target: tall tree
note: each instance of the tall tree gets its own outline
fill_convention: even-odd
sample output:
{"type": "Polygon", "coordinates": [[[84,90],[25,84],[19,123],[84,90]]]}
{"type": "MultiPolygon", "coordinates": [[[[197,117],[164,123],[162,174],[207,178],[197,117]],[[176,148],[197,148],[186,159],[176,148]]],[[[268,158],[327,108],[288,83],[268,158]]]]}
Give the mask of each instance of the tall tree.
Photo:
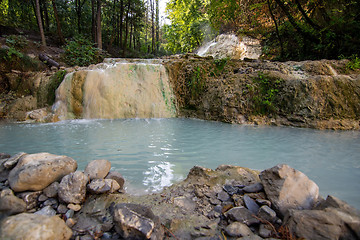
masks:
{"type": "Polygon", "coordinates": [[[102,2],[101,0],[97,0],[97,6],[96,23],[96,29],[97,43],[97,47],[100,49],[102,49],[102,36],[101,19],[101,8],[102,2]]]}
{"type": "Polygon", "coordinates": [[[46,41],[43,27],[42,22],[41,16],[40,5],[39,0],[35,0],[36,8],[36,15],[39,29],[42,43],[43,46],[46,46],[46,41]]]}
{"type": "Polygon", "coordinates": [[[57,26],[57,33],[61,44],[64,44],[65,42],[65,40],[63,36],[61,28],[61,24],[59,18],[56,6],[55,0],[51,0],[53,8],[53,10],[57,26]]]}

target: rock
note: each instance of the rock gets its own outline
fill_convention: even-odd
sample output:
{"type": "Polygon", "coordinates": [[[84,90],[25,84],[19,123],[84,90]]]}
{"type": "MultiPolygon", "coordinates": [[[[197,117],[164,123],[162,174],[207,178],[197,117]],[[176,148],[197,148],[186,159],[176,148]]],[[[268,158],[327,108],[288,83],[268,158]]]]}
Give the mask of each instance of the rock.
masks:
{"type": "Polygon", "coordinates": [[[44,207],[40,210],[34,213],[34,214],[39,215],[54,216],[56,215],[56,211],[50,206],[46,206],[44,207]]]}
{"type": "Polygon", "coordinates": [[[287,165],[281,164],[269,169],[267,169],[261,172],[260,177],[262,183],[267,196],[276,211],[279,211],[280,215],[284,216],[289,209],[311,209],[316,203],[318,199],[319,195],[319,189],[317,185],[312,181],[303,173],[292,168],[287,165]]]}
{"type": "Polygon", "coordinates": [[[271,228],[270,230],[268,226],[264,224],[260,224],[259,231],[259,235],[264,238],[268,238],[271,237],[272,233],[272,232],[271,228]]]}
{"type": "Polygon", "coordinates": [[[46,108],[40,108],[42,109],[38,109],[27,112],[26,115],[25,120],[33,120],[37,122],[45,122],[46,117],[48,116],[48,112],[46,108]]]}
{"type": "Polygon", "coordinates": [[[225,213],[225,216],[234,221],[240,222],[245,224],[249,226],[253,224],[258,224],[260,221],[254,217],[253,218],[253,213],[252,213],[247,209],[244,207],[235,207],[233,208],[232,208],[225,213]]]}
{"type": "Polygon", "coordinates": [[[360,216],[360,210],[356,209],[349,205],[345,202],[333,196],[329,195],[326,199],[318,204],[314,209],[319,210],[323,210],[327,208],[336,208],[348,214],[356,216],[360,216]]]}
{"type": "Polygon", "coordinates": [[[23,199],[26,204],[26,209],[29,210],[34,208],[37,207],[38,203],[38,197],[40,196],[41,192],[42,191],[37,191],[35,192],[28,192],[20,193],[18,196],[23,199]]]}
{"type": "MultiPolygon", "coordinates": [[[[236,239],[239,240],[260,240],[264,239],[259,236],[254,234],[250,236],[247,236],[236,239]]],[[[277,239],[266,239],[269,240],[279,240],[277,239]]]]}
{"type": "Polygon", "coordinates": [[[43,202],[47,200],[48,198],[46,195],[42,194],[38,197],[38,201],[43,202]]]}
{"type": "Polygon", "coordinates": [[[26,212],[26,203],[21,199],[15,196],[12,190],[8,189],[5,189],[1,191],[0,196],[0,213],[7,214],[5,215],[10,215],[24,212],[25,210],[26,212]]]}
{"type": "Polygon", "coordinates": [[[79,171],[75,171],[77,172],[71,173],[62,178],[61,182],[60,183],[58,192],[58,196],[63,202],[68,203],[80,204],[84,202],[86,194],[86,185],[88,181],[88,177],[83,173],[79,171]]]}
{"type": "Polygon", "coordinates": [[[0,153],[0,160],[5,159],[7,159],[11,157],[12,156],[6,153],[0,153]]]}
{"type": "Polygon", "coordinates": [[[248,210],[249,209],[253,214],[257,215],[259,210],[259,207],[255,201],[247,195],[244,195],[243,199],[244,201],[244,203],[248,210]]]}
{"type": "Polygon", "coordinates": [[[246,186],[243,188],[242,189],[244,192],[251,193],[259,192],[263,190],[263,185],[260,183],[256,183],[248,186],[246,186]]]}
{"type": "Polygon", "coordinates": [[[184,196],[182,196],[174,198],[174,205],[180,207],[180,208],[185,210],[186,211],[194,211],[196,207],[196,203],[190,199],[189,199],[184,196]]]}
{"type": "Polygon", "coordinates": [[[72,228],[76,223],[76,221],[72,218],[68,218],[66,221],[66,225],[70,228],[72,228]]]}
{"type": "Polygon", "coordinates": [[[270,201],[265,199],[257,198],[256,201],[258,204],[263,205],[268,205],[266,206],[271,207],[271,202],[270,201]]]}
{"type": "Polygon", "coordinates": [[[223,188],[227,193],[231,196],[237,193],[239,189],[238,187],[235,187],[231,185],[224,185],[223,188]]]}
{"type": "Polygon", "coordinates": [[[261,219],[271,222],[269,223],[274,223],[276,220],[277,219],[276,212],[269,207],[265,205],[263,206],[259,209],[258,215],[261,219]]]}
{"type": "Polygon", "coordinates": [[[118,172],[109,172],[107,176],[106,175],[106,179],[111,179],[116,180],[120,187],[120,190],[122,190],[124,186],[125,180],[122,175],[118,172]]]}
{"type": "Polygon", "coordinates": [[[312,239],[322,240],[339,239],[360,239],[360,216],[353,216],[336,208],[329,207],[323,210],[289,210],[288,214],[284,220],[284,225],[288,227],[290,232],[297,238],[312,239]]]}
{"type": "Polygon", "coordinates": [[[93,179],[90,184],[87,185],[87,189],[90,190],[88,191],[94,194],[101,194],[109,192],[112,193],[120,189],[120,187],[116,180],[110,179],[93,179]]]}
{"type": "Polygon", "coordinates": [[[56,216],[49,217],[49,216],[31,214],[27,213],[23,213],[17,215],[5,218],[1,223],[0,228],[0,239],[11,239],[34,240],[32,239],[41,240],[46,240],[50,239],[55,240],[65,240],[70,239],[72,235],[72,231],[68,228],[63,220],[56,216]]]}
{"type": "Polygon", "coordinates": [[[69,209],[66,213],[65,215],[66,219],[71,218],[74,216],[74,210],[73,209],[69,209]]]}
{"type": "Polygon", "coordinates": [[[26,155],[26,153],[22,152],[20,152],[16,154],[8,159],[7,160],[4,164],[4,167],[8,169],[12,169],[17,164],[19,160],[22,156],[26,155]]]}
{"type": "Polygon", "coordinates": [[[42,190],[52,183],[59,180],[64,176],[69,173],[75,171],[77,167],[76,161],[69,157],[64,156],[60,156],[47,153],[39,153],[35,154],[29,154],[22,157],[14,168],[10,171],[9,176],[9,183],[11,188],[16,192],[29,191],[27,190],[37,191],[42,190]]]}
{"type": "Polygon", "coordinates": [[[240,237],[253,235],[253,233],[250,228],[246,225],[242,223],[238,222],[234,222],[230,224],[225,228],[225,232],[228,236],[233,237],[240,237]]]}
{"type": "Polygon", "coordinates": [[[46,200],[43,204],[43,206],[50,206],[56,209],[58,207],[58,203],[57,199],[53,198],[50,198],[46,200]]]}
{"type": "Polygon", "coordinates": [[[125,239],[162,239],[164,235],[163,229],[161,227],[159,218],[152,213],[151,209],[144,206],[139,205],[135,204],[116,204],[114,211],[114,218],[115,228],[118,233],[125,239]]]}
{"type": "Polygon", "coordinates": [[[69,204],[68,203],[67,208],[72,210],[76,212],[81,210],[81,205],[75,204],[69,204]]]}
{"type": "Polygon", "coordinates": [[[220,191],[217,196],[217,200],[218,199],[223,202],[226,202],[230,200],[231,199],[229,195],[229,194],[224,191],[220,191]]]}
{"type": "Polygon", "coordinates": [[[61,214],[65,214],[68,210],[68,208],[63,204],[59,204],[58,209],[57,207],[57,212],[61,214]]]}
{"type": "Polygon", "coordinates": [[[50,198],[56,197],[58,192],[59,186],[59,182],[54,182],[51,184],[43,190],[44,195],[45,195],[50,198]]]}
{"type": "Polygon", "coordinates": [[[107,160],[102,159],[100,160],[94,160],[89,163],[86,167],[84,173],[88,176],[90,180],[95,179],[103,179],[107,176],[109,172],[111,167],[111,163],[107,160]]]}

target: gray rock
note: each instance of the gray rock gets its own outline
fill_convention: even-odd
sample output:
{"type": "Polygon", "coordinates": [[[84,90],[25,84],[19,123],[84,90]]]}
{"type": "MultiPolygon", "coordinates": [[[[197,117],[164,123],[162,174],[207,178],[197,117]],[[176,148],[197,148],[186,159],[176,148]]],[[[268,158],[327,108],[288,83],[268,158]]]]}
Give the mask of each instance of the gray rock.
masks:
{"type": "Polygon", "coordinates": [[[29,240],[33,239],[40,240],[46,240],[50,239],[55,240],[66,240],[71,238],[72,234],[71,229],[66,226],[65,222],[56,216],[52,216],[38,215],[26,213],[22,213],[17,215],[5,218],[1,223],[0,228],[0,239],[18,239],[29,240]]]}
{"type": "Polygon", "coordinates": [[[86,167],[84,173],[88,176],[90,180],[95,179],[104,179],[108,174],[111,168],[111,163],[107,160],[102,159],[100,160],[94,160],[89,163],[86,167]]]}
{"type": "Polygon", "coordinates": [[[238,187],[235,187],[231,185],[224,185],[223,188],[227,193],[231,196],[237,193],[239,189],[238,187]]]}
{"type": "Polygon", "coordinates": [[[238,222],[234,222],[230,224],[225,228],[225,232],[228,236],[233,237],[240,237],[253,235],[253,233],[250,228],[246,225],[242,223],[238,222]]]}
{"type": "Polygon", "coordinates": [[[259,235],[264,238],[268,238],[271,237],[272,233],[272,230],[267,226],[269,225],[261,224],[260,223],[259,231],[259,235]]]}
{"type": "Polygon", "coordinates": [[[25,155],[27,154],[24,152],[20,152],[11,157],[7,159],[5,163],[3,164],[5,168],[10,169],[11,169],[18,163],[19,159],[25,155]]]}
{"type": "Polygon", "coordinates": [[[163,229],[160,224],[160,219],[152,213],[151,209],[144,206],[139,205],[135,204],[116,204],[114,211],[114,218],[115,228],[118,233],[125,239],[163,239],[164,234],[163,229]]]}
{"type": "Polygon", "coordinates": [[[246,187],[242,188],[242,192],[243,191],[247,193],[252,193],[259,192],[263,190],[263,185],[260,183],[256,183],[248,186],[244,186],[246,187]]]}
{"type": "Polygon", "coordinates": [[[57,212],[61,214],[65,214],[68,210],[68,208],[63,204],[59,204],[58,209],[57,207],[57,212]]]}
{"type": "Polygon", "coordinates": [[[38,198],[41,194],[41,191],[38,191],[34,192],[28,192],[20,193],[18,196],[23,199],[26,204],[26,209],[29,210],[37,207],[38,203],[39,203],[38,198]]]}
{"type": "Polygon", "coordinates": [[[40,194],[39,198],[38,196],[38,201],[43,202],[47,200],[48,198],[46,195],[42,194],[40,194]]]}
{"type": "Polygon", "coordinates": [[[178,197],[174,198],[174,205],[180,207],[180,208],[185,210],[186,211],[194,211],[196,207],[196,203],[190,199],[189,199],[184,196],[180,196],[182,197],[178,197]]]}
{"type": "Polygon", "coordinates": [[[333,196],[329,195],[326,199],[318,204],[314,209],[319,210],[323,210],[327,208],[335,208],[341,210],[341,211],[351,215],[358,216],[360,216],[360,210],[356,209],[345,202],[333,196]]]}
{"type": "Polygon", "coordinates": [[[339,239],[360,239],[360,217],[351,215],[336,208],[329,207],[322,210],[289,210],[288,214],[284,220],[284,225],[288,227],[290,232],[297,238],[312,239],[322,240],[339,239]]]}
{"type": "Polygon", "coordinates": [[[229,195],[229,194],[224,191],[220,191],[217,196],[217,200],[218,199],[223,202],[229,201],[231,199],[229,195]]]}
{"type": "Polygon", "coordinates": [[[46,206],[44,207],[38,211],[37,211],[33,214],[39,215],[54,216],[56,215],[56,211],[50,206],[46,206]]]}
{"type": "Polygon", "coordinates": [[[74,210],[70,209],[66,212],[65,217],[67,218],[65,219],[72,218],[74,215],[74,210]]]}
{"type": "Polygon", "coordinates": [[[265,206],[262,206],[259,210],[258,216],[262,219],[270,222],[273,223],[275,222],[277,218],[276,213],[275,211],[268,207],[269,206],[263,205],[265,206]]]}
{"type": "Polygon", "coordinates": [[[234,221],[240,222],[245,224],[249,226],[253,224],[259,224],[257,223],[261,222],[252,215],[254,214],[244,207],[236,207],[232,208],[225,213],[225,216],[234,221]]]}
{"type": "Polygon", "coordinates": [[[101,194],[109,192],[112,193],[120,189],[120,187],[116,180],[110,179],[93,179],[90,184],[87,185],[87,189],[90,190],[88,191],[94,194],[101,194]]]}
{"type": "Polygon", "coordinates": [[[4,163],[8,160],[6,159],[0,159],[0,182],[4,181],[8,179],[8,176],[10,172],[10,169],[5,168],[4,165],[4,163]]]}
{"type": "Polygon", "coordinates": [[[46,200],[43,204],[43,206],[50,206],[56,209],[58,207],[58,203],[57,199],[53,198],[50,198],[46,200]]]}
{"type": "Polygon", "coordinates": [[[80,204],[84,202],[86,195],[86,185],[88,181],[88,177],[83,173],[79,171],[75,171],[77,172],[71,173],[69,174],[62,178],[62,179],[59,186],[58,195],[59,199],[66,203],[71,203],[80,204]]]}
{"type": "Polygon", "coordinates": [[[58,192],[59,186],[59,182],[54,182],[51,184],[43,190],[43,192],[47,197],[51,198],[56,197],[58,192]]]}
{"type": "Polygon", "coordinates": [[[5,189],[1,191],[0,196],[0,213],[7,215],[17,214],[26,211],[26,203],[21,199],[17,197],[16,197],[11,189],[5,189]]]}
{"type": "Polygon", "coordinates": [[[69,157],[64,156],[60,156],[47,153],[40,153],[36,154],[30,154],[22,156],[16,166],[10,171],[9,176],[9,183],[11,188],[16,192],[29,191],[27,190],[37,191],[42,190],[52,183],[59,180],[64,176],[69,173],[75,171],[77,167],[76,161],[69,157]]]}
{"type": "Polygon", "coordinates": [[[255,201],[247,195],[244,195],[244,198],[243,198],[245,206],[254,214],[257,215],[259,210],[259,207],[255,201]]]}
{"type": "Polygon", "coordinates": [[[258,204],[262,206],[263,205],[268,205],[266,206],[271,207],[271,202],[269,200],[257,198],[256,201],[258,204]]]}
{"type": "Polygon", "coordinates": [[[212,205],[220,205],[221,203],[221,201],[216,198],[210,198],[209,201],[212,205]]]}
{"type": "MultiPolygon", "coordinates": [[[[259,236],[254,234],[250,236],[247,236],[236,239],[239,240],[260,240],[264,239],[259,236]]],[[[269,240],[278,240],[276,239],[266,239],[269,240]]]]}
{"type": "Polygon", "coordinates": [[[107,176],[106,175],[106,179],[111,179],[116,180],[120,187],[120,190],[122,190],[124,186],[125,180],[122,175],[118,172],[109,172],[107,176]]]}
{"type": "Polygon", "coordinates": [[[310,209],[314,206],[318,199],[319,195],[319,189],[317,185],[312,181],[303,173],[292,168],[287,165],[281,164],[269,169],[267,169],[261,172],[260,177],[262,183],[265,191],[268,198],[272,203],[273,208],[280,213],[281,216],[284,216],[289,209],[310,209]]]}
{"type": "Polygon", "coordinates": [[[5,159],[7,159],[11,157],[12,156],[6,153],[0,153],[0,160],[5,159]]]}

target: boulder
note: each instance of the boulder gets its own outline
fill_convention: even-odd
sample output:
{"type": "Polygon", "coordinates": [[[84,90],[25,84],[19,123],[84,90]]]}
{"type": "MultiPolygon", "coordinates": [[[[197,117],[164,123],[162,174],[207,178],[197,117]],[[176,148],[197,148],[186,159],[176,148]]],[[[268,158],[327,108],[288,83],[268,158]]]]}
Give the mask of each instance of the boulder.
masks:
{"type": "Polygon", "coordinates": [[[289,210],[288,214],[284,220],[284,225],[288,227],[289,231],[298,238],[309,239],[325,240],[336,239],[360,239],[360,220],[359,216],[353,216],[336,208],[329,207],[323,210],[289,210]]]}
{"type": "Polygon", "coordinates": [[[19,198],[14,195],[12,190],[8,189],[5,189],[1,191],[0,196],[0,213],[7,215],[10,215],[24,212],[25,210],[26,212],[26,204],[23,200],[19,198]]]}
{"type": "Polygon", "coordinates": [[[104,179],[108,174],[111,168],[111,164],[110,161],[102,159],[100,160],[94,160],[89,163],[86,167],[84,173],[88,176],[90,180],[95,179],[104,179]]]}
{"type": "Polygon", "coordinates": [[[111,179],[116,180],[120,187],[120,190],[122,190],[124,186],[125,180],[122,175],[118,172],[115,172],[111,171],[111,173],[110,171],[106,177],[106,179],[111,179]]]}
{"type": "Polygon", "coordinates": [[[234,222],[230,224],[225,228],[225,232],[228,236],[233,237],[238,237],[249,236],[253,235],[253,233],[249,227],[245,224],[238,222],[234,222]]]}
{"type": "Polygon", "coordinates": [[[72,234],[71,229],[66,226],[65,222],[56,216],[49,217],[51,216],[38,215],[26,213],[22,213],[17,215],[5,218],[1,223],[0,228],[0,239],[12,239],[31,240],[35,239],[40,240],[46,240],[50,239],[55,240],[66,240],[71,238],[72,234]]]}
{"type": "Polygon", "coordinates": [[[44,195],[50,198],[55,197],[56,197],[58,192],[59,186],[60,185],[59,182],[54,182],[51,184],[43,190],[44,195]]]}
{"type": "Polygon", "coordinates": [[[115,205],[114,214],[114,222],[116,231],[125,239],[163,239],[164,235],[163,229],[160,224],[160,221],[158,217],[154,215],[150,208],[136,204],[123,203],[115,205]]]}
{"type": "Polygon", "coordinates": [[[58,191],[58,198],[64,202],[69,203],[79,204],[84,202],[86,195],[86,185],[88,181],[88,177],[83,173],[79,171],[75,171],[77,172],[71,173],[62,178],[62,179],[60,183],[58,191]]]}
{"type": "Polygon", "coordinates": [[[88,191],[94,194],[101,194],[109,192],[112,193],[120,189],[120,187],[116,180],[110,179],[93,179],[90,184],[87,185],[87,189],[90,190],[88,191]]]}
{"type": "Polygon", "coordinates": [[[9,183],[11,188],[16,192],[29,191],[27,190],[37,191],[42,190],[52,183],[59,180],[64,176],[76,170],[77,164],[75,160],[69,157],[65,156],[54,155],[49,153],[39,153],[35,154],[29,154],[24,156],[20,158],[16,166],[10,171],[9,176],[9,183]]]}
{"type": "Polygon", "coordinates": [[[262,183],[264,187],[265,192],[268,198],[272,203],[275,210],[279,212],[281,216],[284,216],[289,209],[311,209],[317,203],[319,195],[319,189],[317,185],[306,176],[306,175],[299,171],[294,169],[289,166],[284,164],[281,164],[274,167],[265,170],[261,172],[260,177],[262,183]]]}
{"type": "Polygon", "coordinates": [[[18,163],[19,159],[25,155],[27,154],[23,152],[20,152],[11,157],[7,159],[8,160],[4,163],[4,167],[8,169],[11,169],[18,163]]]}

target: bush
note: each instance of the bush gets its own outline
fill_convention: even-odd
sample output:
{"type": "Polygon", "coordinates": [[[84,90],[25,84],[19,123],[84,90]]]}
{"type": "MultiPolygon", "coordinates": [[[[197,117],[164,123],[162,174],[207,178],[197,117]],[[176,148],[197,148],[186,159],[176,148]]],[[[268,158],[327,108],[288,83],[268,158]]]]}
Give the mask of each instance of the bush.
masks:
{"type": "Polygon", "coordinates": [[[91,64],[95,64],[100,62],[103,61],[104,57],[103,51],[97,48],[96,48],[94,44],[90,41],[83,37],[75,37],[74,40],[68,41],[64,48],[65,52],[64,53],[64,60],[68,65],[73,66],[77,65],[78,66],[87,66],[91,64]]]}

